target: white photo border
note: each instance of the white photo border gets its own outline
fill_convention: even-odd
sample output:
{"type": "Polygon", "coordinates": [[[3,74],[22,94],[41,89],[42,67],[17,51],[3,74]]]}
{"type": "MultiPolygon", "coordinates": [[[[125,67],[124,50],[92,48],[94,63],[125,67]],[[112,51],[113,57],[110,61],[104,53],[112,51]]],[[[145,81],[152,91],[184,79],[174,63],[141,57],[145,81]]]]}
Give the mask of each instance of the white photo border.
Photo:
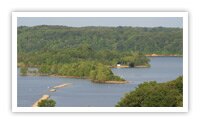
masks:
{"type": "Polygon", "coordinates": [[[188,79],[188,58],[188,47],[189,49],[188,42],[188,12],[12,12],[12,112],[188,112],[188,79]],[[33,107],[17,107],[17,18],[19,17],[182,17],[183,21],[183,77],[183,107],[41,107],[37,108],[33,107]]]}

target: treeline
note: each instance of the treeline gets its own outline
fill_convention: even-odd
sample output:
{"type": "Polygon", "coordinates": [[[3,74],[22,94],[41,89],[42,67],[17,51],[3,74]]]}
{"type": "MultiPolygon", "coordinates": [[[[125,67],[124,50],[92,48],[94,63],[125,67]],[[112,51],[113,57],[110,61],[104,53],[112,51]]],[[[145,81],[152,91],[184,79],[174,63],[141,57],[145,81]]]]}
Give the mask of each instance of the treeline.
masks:
{"type": "Polygon", "coordinates": [[[60,51],[56,52],[56,53],[52,51],[46,52],[24,53],[19,53],[18,56],[18,64],[23,63],[27,65],[28,66],[37,66],[45,64],[48,65],[62,64],[78,62],[85,61],[95,61],[103,64],[112,66],[117,64],[118,63],[133,66],[141,65],[148,66],[150,61],[143,53],[139,52],[129,52],[131,53],[123,52],[119,52],[107,50],[103,51],[98,51],[87,49],[68,49],[65,51],[60,51]]]}
{"type": "Polygon", "coordinates": [[[164,83],[158,83],[154,81],[150,82],[144,82],[144,83],[139,85],[136,89],[128,93],[120,100],[116,106],[119,107],[182,107],[183,105],[183,78],[182,76],[175,79],[175,80],[164,83]]]}

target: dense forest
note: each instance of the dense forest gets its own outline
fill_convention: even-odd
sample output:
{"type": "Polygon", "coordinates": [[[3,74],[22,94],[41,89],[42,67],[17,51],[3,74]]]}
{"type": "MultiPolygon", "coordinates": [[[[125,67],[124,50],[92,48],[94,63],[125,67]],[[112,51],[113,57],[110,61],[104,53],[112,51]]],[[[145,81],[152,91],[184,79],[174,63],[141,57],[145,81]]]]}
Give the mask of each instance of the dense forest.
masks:
{"type": "Polygon", "coordinates": [[[144,55],[154,53],[159,54],[175,54],[182,55],[182,28],[166,28],[160,27],[152,28],[130,27],[84,27],[51,26],[45,25],[40,26],[36,26],[30,27],[22,26],[18,27],[17,34],[17,50],[18,66],[22,67],[22,73],[24,76],[27,72],[27,67],[35,67],[39,68],[41,73],[48,74],[52,74],[72,76],[77,76],[83,78],[87,77],[95,81],[99,81],[116,80],[123,81],[123,79],[113,75],[110,67],[114,66],[117,64],[127,65],[130,67],[141,66],[149,66],[149,59],[144,55]],[[107,77],[101,73],[102,69],[106,70],[107,77]]]}
{"type": "Polygon", "coordinates": [[[25,26],[18,27],[18,41],[17,45],[18,51],[18,62],[23,62],[27,63],[40,64],[46,63],[47,64],[68,63],[73,62],[79,60],[97,60],[106,63],[115,63],[118,61],[122,61],[127,58],[131,56],[131,53],[136,52],[141,52],[144,54],[149,54],[153,53],[160,54],[178,54],[182,55],[182,29],[178,28],[167,28],[159,27],[155,28],[123,27],[82,27],[78,28],[74,27],[58,26],[44,26],[25,27],[25,26]]]}
{"type": "Polygon", "coordinates": [[[176,79],[172,81],[167,82],[160,84],[162,83],[157,83],[156,81],[148,82],[144,82],[144,83],[139,85],[136,89],[128,93],[120,100],[116,106],[119,107],[182,107],[183,105],[183,77],[181,76],[176,79]]]}

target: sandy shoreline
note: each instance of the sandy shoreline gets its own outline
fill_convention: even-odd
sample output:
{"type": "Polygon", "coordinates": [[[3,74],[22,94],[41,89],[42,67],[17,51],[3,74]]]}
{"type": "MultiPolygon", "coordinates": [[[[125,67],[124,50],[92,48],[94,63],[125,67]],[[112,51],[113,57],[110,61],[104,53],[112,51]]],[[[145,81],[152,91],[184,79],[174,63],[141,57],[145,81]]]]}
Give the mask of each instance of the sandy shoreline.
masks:
{"type": "Polygon", "coordinates": [[[110,68],[149,68],[151,66],[145,65],[140,65],[132,67],[130,67],[127,65],[124,65],[120,66],[113,66],[110,68]]]}
{"type": "MultiPolygon", "coordinates": [[[[125,80],[126,81],[114,81],[110,80],[112,81],[107,81],[101,82],[97,81],[93,81],[95,83],[103,83],[116,84],[124,84],[129,82],[125,80]]],[[[92,81],[91,79],[85,77],[81,78],[83,77],[71,76],[63,76],[55,75],[51,75],[49,76],[54,77],[67,78],[72,78],[83,79],[87,79],[92,81]]]]}
{"type": "Polygon", "coordinates": [[[83,79],[87,79],[87,78],[76,76],[67,76],[55,75],[49,75],[47,76],[54,77],[67,78],[72,78],[83,79]]]}
{"type": "Polygon", "coordinates": [[[48,95],[43,95],[42,97],[35,102],[32,106],[33,107],[38,107],[38,103],[43,100],[49,99],[50,96],[48,95]]]}
{"type": "Polygon", "coordinates": [[[71,83],[63,83],[65,84],[58,85],[53,87],[53,89],[56,89],[65,87],[71,85],[71,83]]]}
{"type": "Polygon", "coordinates": [[[127,81],[106,81],[103,83],[110,84],[125,84],[129,82],[127,81]]]}
{"type": "MultiPolygon", "coordinates": [[[[52,92],[56,92],[56,89],[63,88],[67,86],[71,85],[71,83],[63,83],[65,84],[61,84],[53,87],[48,91],[52,92]]],[[[32,107],[38,107],[38,103],[42,101],[42,100],[46,100],[50,98],[50,95],[44,94],[46,95],[44,95],[33,104],[32,107]]]]}
{"type": "Polygon", "coordinates": [[[147,54],[144,56],[151,57],[182,57],[182,55],[172,54],[147,54]]]}

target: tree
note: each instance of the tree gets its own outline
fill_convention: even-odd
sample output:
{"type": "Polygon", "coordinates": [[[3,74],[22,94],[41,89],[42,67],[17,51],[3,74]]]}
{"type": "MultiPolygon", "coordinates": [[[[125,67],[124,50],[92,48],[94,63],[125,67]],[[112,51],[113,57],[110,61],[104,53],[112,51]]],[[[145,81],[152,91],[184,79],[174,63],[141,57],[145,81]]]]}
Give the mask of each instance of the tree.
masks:
{"type": "Polygon", "coordinates": [[[53,99],[44,99],[46,100],[42,100],[38,103],[38,107],[55,107],[56,103],[53,99]]]}
{"type": "Polygon", "coordinates": [[[24,66],[20,68],[20,71],[21,75],[25,76],[26,74],[27,76],[28,68],[29,67],[24,66]]]}
{"type": "Polygon", "coordinates": [[[39,67],[39,72],[43,74],[51,74],[51,67],[48,65],[44,65],[44,64],[39,67]]]}
{"type": "Polygon", "coordinates": [[[182,77],[178,77],[177,79],[169,82],[163,83],[158,83],[154,81],[150,82],[144,82],[144,83],[139,85],[136,89],[128,93],[120,100],[116,106],[119,107],[182,107],[183,105],[183,98],[182,87],[181,87],[183,83],[182,81],[182,77]]]}
{"type": "Polygon", "coordinates": [[[131,67],[137,66],[140,65],[146,65],[144,66],[149,65],[149,61],[150,61],[143,53],[139,52],[130,52],[132,53],[128,53],[126,56],[122,57],[121,62],[123,62],[125,64],[130,66],[131,67]]]}

